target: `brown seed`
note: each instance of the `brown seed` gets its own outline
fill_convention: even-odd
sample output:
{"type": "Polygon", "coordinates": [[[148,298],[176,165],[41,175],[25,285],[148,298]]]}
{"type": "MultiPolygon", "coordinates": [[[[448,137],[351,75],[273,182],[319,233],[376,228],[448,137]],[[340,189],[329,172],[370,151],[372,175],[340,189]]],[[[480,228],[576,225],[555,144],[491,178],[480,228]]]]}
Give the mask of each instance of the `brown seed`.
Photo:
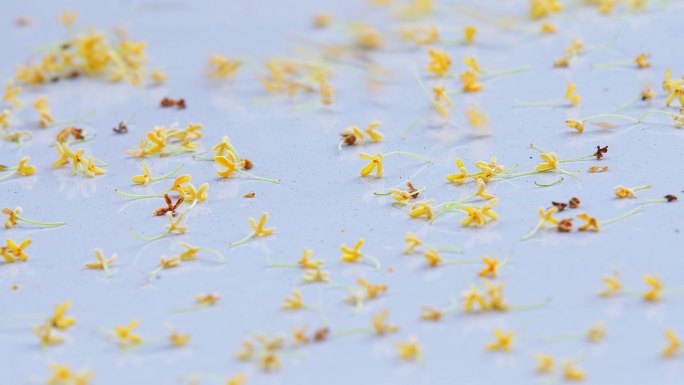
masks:
{"type": "Polygon", "coordinates": [[[677,200],[678,199],[677,196],[670,194],[669,194],[664,197],[668,202],[672,202],[677,200]]]}
{"type": "Polygon", "coordinates": [[[565,203],[552,201],[552,205],[556,207],[557,207],[559,212],[564,210],[564,209],[569,205],[565,203]]]}
{"type": "Polygon", "coordinates": [[[608,151],[608,146],[603,147],[603,148],[599,145],[598,147],[597,145],[597,150],[595,154],[594,154],[598,160],[602,159],[605,153],[606,154],[608,151]]]}
{"type": "Polygon", "coordinates": [[[253,165],[253,164],[249,159],[243,158],[242,161],[242,168],[246,170],[248,170],[252,169],[253,165]]]}
{"type": "Polygon", "coordinates": [[[567,218],[569,219],[564,219],[559,222],[557,226],[558,231],[561,232],[571,232],[573,224],[572,223],[573,218],[567,218]]]}
{"type": "Polygon", "coordinates": [[[330,330],[328,327],[324,327],[314,332],[314,340],[317,341],[322,341],[326,340],[330,332],[330,330]]]}
{"type": "Polygon", "coordinates": [[[579,207],[581,202],[580,203],[580,199],[576,197],[572,197],[574,198],[571,198],[568,204],[570,208],[574,208],[572,209],[579,207]]]}
{"type": "Polygon", "coordinates": [[[115,133],[120,134],[126,133],[128,132],[128,128],[124,122],[120,122],[117,127],[115,127],[112,129],[115,133]]]}

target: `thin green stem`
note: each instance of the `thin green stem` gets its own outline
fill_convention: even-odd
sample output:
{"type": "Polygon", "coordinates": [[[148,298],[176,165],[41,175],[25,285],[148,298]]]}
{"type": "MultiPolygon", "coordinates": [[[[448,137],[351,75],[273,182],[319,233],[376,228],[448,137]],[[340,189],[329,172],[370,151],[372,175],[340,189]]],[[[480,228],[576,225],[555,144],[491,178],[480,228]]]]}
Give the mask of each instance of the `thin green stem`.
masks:
{"type": "Polygon", "coordinates": [[[415,157],[422,160],[426,163],[430,163],[430,160],[427,158],[418,154],[402,151],[393,151],[381,155],[384,157],[392,155],[403,155],[415,157]]]}
{"type": "Polygon", "coordinates": [[[115,192],[123,196],[136,199],[148,198],[160,196],[165,194],[172,190],[172,188],[167,189],[167,190],[155,193],[150,194],[146,194],[140,195],[127,193],[122,191],[118,189],[115,189],[115,192]]]}
{"type": "Polygon", "coordinates": [[[414,75],[421,88],[427,97],[430,102],[434,102],[432,95],[428,89],[420,78],[415,66],[412,69],[414,75]]]}
{"type": "Polygon", "coordinates": [[[269,266],[269,267],[284,268],[297,268],[300,266],[296,263],[278,263],[267,257],[266,256],[266,261],[269,266]]]}
{"type": "Polygon", "coordinates": [[[493,77],[498,76],[508,75],[525,72],[529,71],[534,67],[530,66],[522,66],[524,67],[519,67],[507,70],[482,70],[481,72],[485,75],[493,77]]]}
{"type": "Polygon", "coordinates": [[[600,224],[601,226],[605,226],[622,220],[627,218],[639,212],[643,207],[644,206],[640,206],[636,208],[621,216],[604,221],[601,221],[600,224]]]}
{"type": "Polygon", "coordinates": [[[169,173],[158,177],[152,178],[149,180],[152,182],[161,180],[166,179],[172,176],[180,170],[180,169],[185,165],[181,164],[178,166],[173,170],[169,173]]]}
{"type": "Polygon", "coordinates": [[[641,122],[648,116],[652,114],[659,114],[666,115],[672,117],[678,115],[667,111],[655,110],[649,110],[643,114],[638,118],[637,122],[641,122]]]}
{"type": "Polygon", "coordinates": [[[565,99],[554,99],[545,101],[535,102],[529,102],[517,99],[514,100],[514,103],[518,105],[530,107],[545,106],[555,106],[563,104],[564,100],[565,99]]]}
{"type": "Polygon", "coordinates": [[[628,65],[634,62],[633,59],[627,59],[623,60],[604,63],[601,63],[592,65],[592,68],[598,69],[602,69],[621,66],[628,65]]]}
{"type": "Polygon", "coordinates": [[[640,186],[634,187],[632,189],[633,191],[637,191],[647,189],[652,188],[652,185],[644,185],[640,186]]]}
{"type": "Polygon", "coordinates": [[[543,221],[539,221],[537,225],[534,229],[520,239],[522,240],[526,240],[530,238],[536,234],[542,227],[544,224],[544,222],[543,221]]]}
{"type": "MultiPolygon", "coordinates": [[[[7,179],[17,173],[17,172],[18,171],[14,170],[4,175],[1,178],[0,176],[0,181],[7,179]]],[[[6,169],[5,171],[7,171],[6,169]]]]}
{"type": "Polygon", "coordinates": [[[620,114],[604,113],[606,114],[599,114],[584,118],[580,120],[584,122],[594,119],[604,117],[610,117],[619,118],[631,121],[636,123],[640,123],[640,119],[633,118],[629,116],[620,114]]]}
{"type": "Polygon", "coordinates": [[[215,249],[207,247],[200,248],[201,251],[205,251],[214,255],[218,258],[221,263],[225,263],[225,258],[222,253],[215,249]]]}
{"type": "Polygon", "coordinates": [[[61,226],[66,224],[66,222],[42,222],[30,220],[20,217],[16,217],[17,220],[32,224],[38,225],[46,227],[54,227],[61,226]]]}
{"type": "Polygon", "coordinates": [[[132,228],[129,228],[130,232],[137,238],[140,240],[148,242],[151,241],[155,241],[160,239],[164,237],[170,233],[168,230],[157,236],[153,237],[143,237],[135,232],[132,228]]]}
{"type": "Polygon", "coordinates": [[[281,182],[280,179],[272,179],[260,177],[254,175],[250,173],[240,169],[236,169],[236,171],[237,171],[244,174],[248,176],[252,179],[268,182],[278,184],[281,182]]]}
{"type": "Polygon", "coordinates": [[[540,187],[550,187],[558,184],[562,182],[564,179],[563,177],[559,177],[559,179],[551,183],[545,184],[539,183],[535,181],[534,180],[534,184],[540,187]]]}
{"type": "Polygon", "coordinates": [[[377,258],[370,255],[363,254],[362,257],[372,262],[376,270],[379,271],[381,268],[381,264],[379,260],[377,258]]]}
{"type": "Polygon", "coordinates": [[[233,248],[241,245],[248,241],[248,240],[252,238],[257,234],[254,232],[252,232],[250,233],[242,239],[238,241],[229,243],[229,247],[233,248]]]}
{"type": "Polygon", "coordinates": [[[374,332],[374,328],[365,327],[367,328],[360,328],[350,329],[334,332],[333,333],[333,337],[337,338],[338,337],[339,337],[362,334],[369,334],[374,332]]]}

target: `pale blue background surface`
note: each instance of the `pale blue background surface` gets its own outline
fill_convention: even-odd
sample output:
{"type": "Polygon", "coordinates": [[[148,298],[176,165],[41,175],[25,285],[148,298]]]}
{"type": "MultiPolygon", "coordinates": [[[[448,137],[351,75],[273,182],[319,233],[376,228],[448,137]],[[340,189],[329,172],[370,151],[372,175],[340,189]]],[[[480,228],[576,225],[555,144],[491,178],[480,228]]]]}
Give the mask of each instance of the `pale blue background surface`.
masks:
{"type": "MultiPolygon", "coordinates": [[[[79,11],[78,28],[126,26],[132,39],[147,41],[152,65],[166,70],[170,79],[163,87],[138,89],[87,79],[61,82],[23,93],[27,103],[46,93],[56,119],[71,119],[95,109],[83,127],[99,136],[81,147],[110,164],[106,175],[93,179],[72,176],[69,171],[48,168],[56,156],[49,147],[57,129],[34,129],[32,110],[22,111],[14,127],[30,129],[36,137],[21,148],[7,142],[0,143],[0,163],[12,164],[27,154],[39,168],[35,176],[0,183],[1,206],[22,206],[27,218],[68,221],[66,227],[51,229],[20,228],[3,231],[6,238],[33,238],[27,263],[0,266],[0,317],[26,313],[50,314],[53,305],[71,298],[78,324],[68,332],[68,343],[41,352],[30,329],[40,321],[15,321],[0,325],[1,384],[32,384],[48,377],[47,365],[52,361],[95,370],[94,384],[176,384],[189,374],[200,373],[222,378],[247,372],[250,384],[517,384],[543,382],[534,372],[534,354],[548,352],[559,358],[587,355],[579,365],[588,373],[588,384],[681,384],[684,380],[683,357],[662,360],[663,330],[671,327],[684,336],[684,314],[681,295],[651,305],[634,296],[612,299],[597,298],[602,276],[618,268],[627,287],[642,290],[644,273],[659,274],[668,288],[684,286],[682,203],[649,205],[638,215],[596,234],[543,232],[526,243],[519,238],[537,223],[537,207],[578,195],[585,211],[600,219],[612,218],[633,208],[638,203],[613,199],[613,186],[655,185],[639,195],[656,198],[682,190],[684,131],[672,128],[668,122],[604,129],[590,125],[582,136],[567,129],[563,120],[612,111],[649,84],[660,94],[652,106],[664,105],[660,82],[667,66],[678,76],[684,71],[684,54],[681,48],[683,4],[672,0],[666,9],[654,6],[644,14],[599,16],[594,9],[572,7],[553,21],[560,33],[544,38],[532,33],[505,31],[448,9],[435,19],[447,39],[459,39],[462,26],[473,23],[480,28],[475,47],[446,46],[460,72],[463,54],[475,54],[483,67],[497,69],[533,65],[533,72],[487,81],[485,92],[456,96],[452,127],[415,126],[404,141],[401,133],[415,118],[428,115],[426,99],[411,73],[411,66],[424,67],[427,49],[402,46],[384,10],[372,10],[361,1],[209,1],[192,4],[180,1],[60,2],[4,0],[2,4],[0,74],[10,77],[14,66],[30,58],[34,48],[64,36],[57,16],[65,9],[79,11]],[[368,152],[413,151],[430,157],[434,163],[412,180],[429,188],[424,196],[441,202],[471,195],[473,188],[447,185],[443,176],[455,170],[453,158],[459,155],[469,167],[495,153],[501,163],[527,170],[537,165],[536,153],[527,147],[531,141],[567,159],[591,153],[596,145],[610,145],[606,174],[586,174],[591,162],[568,164],[568,170],[582,170],[580,177],[550,188],[537,188],[532,181],[552,182],[554,175],[495,182],[488,188],[500,198],[499,220],[479,230],[458,227],[459,216],[448,217],[431,227],[372,195],[401,183],[420,168],[411,158],[387,158],[385,179],[359,179],[360,162],[353,147],[336,152],[337,133],[350,124],[381,120],[386,142],[361,149],[368,152]],[[307,39],[346,42],[341,29],[315,33],[309,26],[313,14],[329,10],[341,21],[369,21],[391,37],[386,51],[369,55],[394,73],[381,89],[367,90],[363,71],[335,67],[336,103],[329,109],[312,108],[293,111],[292,105],[310,101],[315,95],[291,102],[280,96],[266,97],[250,65],[243,68],[235,81],[217,85],[204,77],[207,58],[215,52],[256,62],[268,57],[292,57],[290,46],[307,39]],[[188,234],[150,244],[135,263],[143,244],[128,233],[130,226],[150,236],[163,228],[166,219],[150,217],[160,200],[128,201],[112,192],[117,186],[131,192],[130,177],[139,172],[138,161],[124,155],[152,126],[198,122],[205,125],[204,149],[228,134],[244,156],[255,162],[254,174],[283,179],[281,186],[241,179],[217,182],[213,165],[183,157],[147,160],[157,176],[184,162],[196,185],[208,181],[210,200],[190,212],[188,234]],[[283,313],[278,306],[299,282],[300,271],[266,269],[264,256],[283,261],[298,259],[304,247],[313,248],[339,283],[351,283],[358,277],[389,284],[389,294],[371,302],[358,317],[341,301],[346,294],[317,285],[300,287],[309,303],[322,298],[333,330],[366,326],[371,314],[387,307],[400,332],[384,338],[355,336],[304,347],[301,357],[283,357],[284,370],[276,374],[262,375],[253,365],[236,362],[232,355],[245,335],[255,331],[284,332],[300,325],[321,326],[316,313],[283,313]],[[454,314],[438,324],[418,320],[421,306],[445,306],[474,280],[481,265],[426,270],[421,257],[402,257],[404,232],[414,231],[431,243],[465,247],[465,258],[513,254],[500,275],[511,305],[528,305],[550,298],[551,304],[538,311],[475,315],[454,314]],[[189,347],[177,350],[146,347],[124,354],[112,342],[91,334],[94,329],[124,324],[138,317],[143,338],[165,337],[165,321],[194,337],[189,347]],[[219,249],[227,256],[227,264],[190,264],[163,272],[159,280],[145,281],[160,256],[179,253],[178,240],[219,249]],[[347,266],[339,261],[339,244],[352,244],[361,236],[366,238],[365,250],[396,271],[378,273],[365,266],[347,266]],[[616,31],[620,33],[612,49],[586,54],[568,69],[552,69],[551,63],[575,36],[591,46],[607,42],[616,31]],[[576,82],[583,101],[580,109],[514,109],[513,99],[537,100],[561,97],[568,82],[576,82]],[[246,219],[267,210],[278,234],[228,252],[227,244],[249,231],[246,219]],[[580,339],[550,344],[539,341],[544,336],[586,331],[597,319],[605,321],[609,337],[597,346],[580,339]],[[120,256],[112,280],[82,268],[96,246],[120,256]],[[425,367],[399,361],[393,345],[411,335],[417,335],[427,356],[425,367]],[[653,68],[641,71],[630,68],[594,71],[591,64],[633,57],[642,52],[652,54],[653,68]],[[477,138],[462,116],[466,105],[478,105],[489,114],[492,136],[477,138]],[[515,330],[518,338],[511,354],[484,351],[495,327],[515,330]],[[196,293],[219,292],[223,298],[217,307],[191,314],[177,314],[171,310],[191,304],[196,293]],[[189,108],[183,111],[157,108],[163,96],[186,98],[189,108]],[[110,128],[134,112],[136,116],[127,135],[113,135],[110,128]],[[33,18],[35,25],[19,29],[12,23],[18,15],[33,18]],[[241,198],[254,190],[256,199],[241,198]]],[[[483,1],[477,6],[500,15],[525,15],[525,2],[483,1]]],[[[635,117],[650,107],[638,106],[625,112],[635,117]]],[[[154,192],[166,185],[162,181],[149,189],[154,192]]],[[[454,90],[457,83],[442,82],[454,90]]]]}

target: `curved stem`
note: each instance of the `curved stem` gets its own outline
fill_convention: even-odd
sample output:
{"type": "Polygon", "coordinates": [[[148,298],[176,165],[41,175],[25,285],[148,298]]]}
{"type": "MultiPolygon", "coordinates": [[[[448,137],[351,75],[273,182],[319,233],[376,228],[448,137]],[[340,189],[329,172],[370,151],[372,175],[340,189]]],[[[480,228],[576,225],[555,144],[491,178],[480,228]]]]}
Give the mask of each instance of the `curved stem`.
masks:
{"type": "Polygon", "coordinates": [[[652,186],[650,185],[643,185],[641,186],[633,187],[632,189],[633,191],[637,191],[652,188],[652,186]]]}
{"type": "Polygon", "coordinates": [[[7,179],[17,173],[17,171],[15,170],[13,171],[12,171],[5,175],[0,177],[0,181],[7,179]]]}
{"type": "Polygon", "coordinates": [[[375,257],[369,255],[363,254],[362,256],[367,259],[373,263],[376,270],[379,271],[381,268],[381,264],[379,260],[375,257]]]}
{"type": "Polygon", "coordinates": [[[462,252],[463,254],[464,250],[458,247],[454,246],[441,246],[429,245],[425,245],[428,246],[430,248],[437,249],[435,250],[449,251],[461,254],[462,252]]]}
{"type": "Polygon", "coordinates": [[[280,183],[280,179],[272,179],[260,177],[254,175],[250,173],[240,169],[236,169],[236,171],[237,171],[244,174],[248,176],[252,179],[268,182],[278,184],[280,183]]]}
{"type": "Polygon", "coordinates": [[[256,233],[254,232],[252,232],[250,233],[242,239],[238,241],[229,243],[229,247],[235,247],[239,246],[243,244],[256,235],[256,233]]]}
{"type": "Polygon", "coordinates": [[[295,263],[278,263],[267,257],[266,256],[266,260],[267,264],[271,267],[284,268],[295,268],[299,267],[299,265],[295,263]]]}
{"type": "Polygon", "coordinates": [[[158,267],[148,273],[149,276],[154,276],[160,273],[164,268],[164,266],[163,265],[159,265],[158,267]]]}
{"type": "Polygon", "coordinates": [[[374,329],[372,328],[367,327],[365,328],[360,328],[350,329],[334,332],[333,333],[333,337],[339,337],[352,335],[373,333],[374,329]]]}
{"type": "Polygon", "coordinates": [[[618,110],[622,110],[632,105],[638,101],[641,97],[641,95],[638,95],[632,99],[628,102],[618,106],[618,110]]]}
{"type": "Polygon", "coordinates": [[[412,156],[422,160],[426,163],[430,163],[430,160],[427,158],[418,154],[402,151],[393,151],[381,155],[384,157],[392,155],[403,155],[412,156]]]}
{"type": "Polygon", "coordinates": [[[200,250],[208,252],[218,257],[221,263],[223,263],[225,262],[225,258],[222,253],[215,249],[206,247],[202,247],[204,248],[200,248],[200,250]]]}
{"type": "Polygon", "coordinates": [[[626,115],[616,114],[607,113],[605,114],[599,114],[595,115],[582,119],[580,119],[584,122],[597,118],[604,117],[612,117],[619,118],[631,121],[637,123],[641,122],[640,121],[640,120],[626,115]]]}
{"type": "Polygon", "coordinates": [[[507,70],[494,70],[496,71],[488,70],[482,70],[481,72],[485,75],[487,75],[492,77],[497,76],[508,75],[525,72],[532,70],[532,66],[522,66],[524,67],[519,67],[507,70]]]}
{"type": "Polygon", "coordinates": [[[589,155],[572,159],[560,160],[557,162],[562,163],[566,163],[580,161],[594,158],[597,156],[594,154],[590,154],[592,155],[589,155]]]}
{"type": "Polygon", "coordinates": [[[542,227],[544,223],[543,221],[539,221],[539,222],[535,228],[527,234],[520,239],[522,240],[526,240],[530,238],[538,232],[542,227]]]}
{"type": "Polygon", "coordinates": [[[42,222],[30,220],[20,217],[16,217],[17,220],[32,224],[48,227],[54,227],[61,226],[66,224],[66,222],[42,222]]]}
{"type": "Polygon", "coordinates": [[[667,115],[671,117],[675,116],[676,114],[665,111],[657,110],[649,110],[643,114],[638,118],[637,122],[641,122],[644,120],[643,119],[652,114],[660,114],[667,115]]]}
{"type": "Polygon", "coordinates": [[[132,228],[129,228],[130,232],[137,238],[140,240],[148,242],[158,240],[162,238],[170,233],[168,230],[157,236],[153,237],[143,237],[135,232],[132,228]]]}
{"type": "Polygon", "coordinates": [[[122,191],[118,189],[115,189],[115,192],[123,196],[125,196],[131,198],[139,199],[144,198],[149,198],[163,195],[168,192],[172,190],[172,188],[170,188],[166,190],[161,192],[150,194],[146,194],[140,195],[127,193],[122,191]]]}
{"type": "Polygon", "coordinates": [[[564,100],[562,99],[554,99],[546,101],[534,102],[527,102],[522,100],[516,99],[515,98],[514,103],[518,105],[531,107],[542,106],[555,106],[560,105],[562,104],[564,100]]]}
{"type": "Polygon", "coordinates": [[[631,59],[627,59],[625,60],[616,61],[612,62],[602,63],[592,65],[592,68],[598,69],[602,69],[621,66],[628,65],[632,63],[634,61],[631,59]]]}
{"type": "Polygon", "coordinates": [[[643,207],[644,206],[640,206],[636,208],[621,216],[604,221],[599,222],[601,226],[605,226],[627,218],[639,212],[643,207]]]}
{"type": "Polygon", "coordinates": [[[157,181],[162,180],[168,178],[172,176],[182,168],[185,165],[181,164],[174,169],[174,170],[169,173],[158,177],[152,178],[151,177],[150,181],[157,181]]]}
{"type": "Polygon", "coordinates": [[[559,179],[551,183],[547,184],[542,184],[535,181],[534,180],[534,184],[540,187],[550,187],[558,184],[562,182],[564,179],[563,177],[559,177],[559,179]]]}

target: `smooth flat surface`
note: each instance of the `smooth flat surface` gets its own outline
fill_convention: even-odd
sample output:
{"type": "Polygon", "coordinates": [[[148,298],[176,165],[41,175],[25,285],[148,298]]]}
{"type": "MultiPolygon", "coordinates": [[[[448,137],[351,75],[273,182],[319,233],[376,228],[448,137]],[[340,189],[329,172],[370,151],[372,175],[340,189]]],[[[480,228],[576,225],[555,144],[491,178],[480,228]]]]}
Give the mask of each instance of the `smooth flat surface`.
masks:
{"type": "MultiPolygon", "coordinates": [[[[531,64],[534,71],[486,81],[483,93],[455,96],[451,126],[420,123],[402,140],[402,131],[417,118],[434,116],[410,69],[415,65],[422,74],[427,60],[426,48],[403,46],[396,34],[397,21],[359,1],[320,2],[218,1],[192,3],[164,1],[76,2],[71,3],[3,1],[0,73],[7,77],[41,45],[58,40],[65,32],[56,19],[65,8],[79,11],[78,28],[126,26],[132,39],[147,41],[151,65],[163,68],[170,77],[165,86],[145,89],[83,78],[24,91],[26,101],[46,93],[56,119],[72,119],[94,110],[83,126],[98,138],[80,146],[109,164],[106,175],[93,179],[72,176],[68,170],[50,170],[56,155],[51,147],[57,128],[35,129],[33,111],[22,111],[14,126],[31,130],[35,137],[21,148],[7,142],[0,143],[0,163],[12,164],[27,154],[39,168],[35,176],[0,182],[2,207],[22,206],[27,218],[69,222],[64,228],[38,229],[26,226],[3,231],[6,238],[32,238],[29,262],[0,266],[0,318],[17,314],[51,314],[52,306],[71,298],[78,324],[68,332],[68,343],[42,351],[31,330],[41,319],[0,324],[0,359],[4,384],[35,384],[49,377],[48,364],[54,362],[95,370],[94,384],[184,384],[191,373],[213,376],[199,383],[216,383],[238,373],[247,373],[250,384],[501,384],[546,383],[535,371],[534,354],[548,352],[559,358],[580,356],[590,384],[679,384],[684,380],[684,358],[661,359],[666,327],[684,334],[683,298],[674,294],[653,305],[634,295],[605,300],[595,295],[602,287],[601,277],[616,269],[629,289],[645,290],[642,274],[659,274],[667,287],[682,288],[682,203],[647,205],[641,213],[594,234],[544,231],[525,243],[519,239],[537,223],[537,208],[576,196],[582,200],[582,210],[602,220],[621,215],[640,203],[614,199],[613,186],[655,185],[639,195],[653,199],[682,191],[684,131],[671,127],[669,119],[653,118],[654,123],[605,129],[589,125],[584,135],[568,130],[563,120],[614,111],[649,83],[659,94],[650,106],[639,104],[623,113],[633,116],[664,105],[660,83],[666,68],[672,67],[674,76],[682,75],[684,59],[680,44],[683,3],[671,1],[667,7],[651,6],[644,14],[600,16],[593,8],[572,6],[552,20],[560,32],[544,38],[533,32],[507,31],[456,11],[443,11],[418,23],[439,25],[447,39],[458,40],[464,24],[478,25],[477,43],[471,47],[434,44],[451,52],[455,74],[463,70],[462,55],[475,54],[483,67],[497,70],[531,64]],[[607,174],[587,174],[591,161],[566,165],[583,173],[549,189],[534,185],[557,180],[554,174],[494,182],[488,188],[500,198],[498,220],[480,229],[461,228],[458,213],[429,226],[372,194],[399,185],[421,168],[412,158],[387,157],[385,179],[360,179],[358,152],[412,151],[430,157],[433,163],[410,180],[428,189],[423,196],[441,202],[469,196],[475,187],[447,185],[444,175],[456,172],[453,157],[461,157],[468,167],[495,154],[502,164],[530,171],[538,162],[531,141],[568,159],[588,154],[598,145],[609,145],[607,174]],[[203,76],[208,56],[217,53],[258,62],[269,57],[296,57],[291,47],[307,38],[324,43],[349,41],[341,28],[316,33],[309,26],[313,14],[331,11],[340,22],[367,21],[387,34],[388,48],[368,55],[393,73],[378,88],[367,89],[365,71],[333,66],[336,103],[329,108],[292,108],[316,99],[316,94],[290,101],[283,95],[268,96],[257,81],[254,67],[245,65],[233,82],[216,83],[203,76]],[[189,212],[187,234],[146,245],[129,234],[130,227],[151,236],[167,223],[150,215],[161,200],[128,201],[112,190],[145,191],[129,185],[141,162],[125,155],[153,125],[204,123],[203,148],[209,148],[225,134],[255,165],[256,175],[281,178],[281,185],[238,179],[217,182],[214,165],[185,156],[147,160],[156,176],[182,163],[196,185],[209,181],[209,201],[189,212]],[[437,324],[418,319],[421,306],[444,307],[477,279],[481,264],[427,269],[421,256],[402,256],[404,233],[413,231],[431,243],[464,247],[464,258],[513,254],[498,280],[506,284],[506,300],[516,306],[552,301],[540,310],[474,315],[455,313],[437,324]],[[293,287],[300,287],[308,303],[322,300],[333,331],[370,325],[370,315],[386,308],[401,331],[386,337],[352,336],[303,347],[300,354],[283,357],[282,371],[263,375],[253,363],[239,363],[232,357],[243,338],[254,332],[287,333],[293,327],[322,325],[316,312],[283,312],[279,307],[293,287]],[[300,270],[266,268],[264,257],[293,262],[307,246],[324,260],[336,283],[351,284],[359,277],[389,285],[389,294],[370,302],[357,317],[343,300],[346,293],[319,285],[300,285],[300,270]],[[193,335],[189,347],[181,349],[145,347],[125,353],[93,330],[125,324],[139,318],[139,332],[148,340],[166,337],[165,321],[193,335]],[[205,261],[162,272],[159,279],[146,280],[160,256],[179,253],[178,241],[220,249],[228,259],[224,266],[205,261]],[[382,122],[383,144],[337,150],[338,133],[349,124],[364,126],[373,118],[382,122]],[[394,273],[341,263],[339,245],[352,245],[360,236],[366,239],[364,250],[394,269],[394,273]],[[550,66],[573,37],[592,45],[604,44],[618,31],[617,39],[610,49],[585,54],[567,70],[550,66]],[[512,99],[539,100],[559,98],[572,80],[584,100],[579,108],[515,108],[512,99]],[[247,218],[266,211],[278,233],[229,251],[227,244],[248,233],[247,218]],[[112,279],[82,268],[95,247],[120,256],[112,279]],[[608,337],[596,345],[579,338],[553,343],[540,342],[543,336],[585,332],[597,320],[605,321],[608,337]],[[398,360],[394,343],[417,335],[427,358],[424,366],[398,360]],[[592,70],[591,64],[631,58],[642,52],[651,54],[652,69],[592,70]],[[516,331],[515,347],[507,355],[484,350],[495,327],[516,331]],[[465,121],[463,111],[468,105],[477,105],[489,114],[491,135],[481,138],[465,121]],[[223,298],[217,307],[181,315],[172,310],[192,304],[195,293],[218,292],[223,298]],[[157,107],[163,96],[186,98],[189,108],[180,112],[157,107]],[[135,112],[127,135],[113,135],[110,128],[135,112]],[[12,22],[18,15],[33,18],[35,25],[18,29],[12,22]],[[241,197],[253,190],[255,199],[241,197]]],[[[535,31],[539,23],[527,22],[524,2],[483,1],[477,7],[488,15],[519,15],[519,24],[535,31]]],[[[457,89],[457,79],[428,83],[457,89]]],[[[168,184],[161,181],[148,189],[154,192],[168,184]]]]}

